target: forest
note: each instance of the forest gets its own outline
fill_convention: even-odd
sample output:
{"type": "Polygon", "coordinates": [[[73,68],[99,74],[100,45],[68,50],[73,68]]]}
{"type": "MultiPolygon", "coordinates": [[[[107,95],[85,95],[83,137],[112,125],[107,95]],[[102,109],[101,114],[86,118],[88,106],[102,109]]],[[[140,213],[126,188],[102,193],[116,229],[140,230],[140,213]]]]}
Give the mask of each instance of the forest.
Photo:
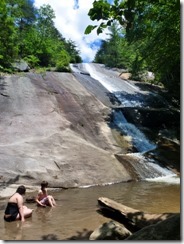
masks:
{"type": "Polygon", "coordinates": [[[96,29],[98,35],[99,34],[108,28],[109,32],[109,38],[102,42],[101,48],[97,52],[94,62],[103,63],[110,67],[117,67],[127,69],[132,75],[132,79],[139,80],[140,78],[140,74],[146,71],[152,71],[155,75],[154,83],[160,84],[166,88],[171,98],[179,105],[180,97],[180,0],[174,0],[169,1],[161,0],[150,0],[146,1],[126,0],[114,0],[112,5],[108,0],[95,0],[93,3],[93,7],[89,10],[88,14],[91,20],[98,21],[98,25],[88,25],[85,32],[87,34],[96,29]]]}
{"type": "Polygon", "coordinates": [[[55,28],[54,23],[55,14],[50,5],[45,4],[38,9],[34,6],[34,0],[0,0],[0,27],[1,25],[0,34],[0,72],[11,72],[13,68],[12,65],[16,60],[25,60],[31,68],[40,67],[55,67],[57,71],[67,71],[69,63],[77,63],[82,62],[80,55],[80,53],[75,44],[72,40],[66,40],[59,31],[55,28]]]}

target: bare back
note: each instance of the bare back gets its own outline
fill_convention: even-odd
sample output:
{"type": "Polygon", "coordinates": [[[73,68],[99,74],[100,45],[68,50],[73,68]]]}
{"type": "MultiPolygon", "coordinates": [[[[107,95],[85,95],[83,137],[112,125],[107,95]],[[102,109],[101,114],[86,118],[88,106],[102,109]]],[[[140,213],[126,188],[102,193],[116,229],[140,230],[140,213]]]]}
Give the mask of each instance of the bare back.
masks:
{"type": "Polygon", "coordinates": [[[10,198],[8,202],[10,202],[17,203],[18,207],[19,208],[23,206],[23,197],[18,193],[14,193],[16,194],[13,194],[10,198]]]}

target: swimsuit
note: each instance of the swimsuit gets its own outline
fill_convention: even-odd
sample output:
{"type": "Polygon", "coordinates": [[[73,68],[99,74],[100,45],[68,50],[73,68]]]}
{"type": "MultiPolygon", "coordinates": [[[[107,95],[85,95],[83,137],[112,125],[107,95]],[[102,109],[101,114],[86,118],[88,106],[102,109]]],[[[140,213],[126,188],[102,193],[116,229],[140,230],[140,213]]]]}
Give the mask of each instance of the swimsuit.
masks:
{"type": "Polygon", "coordinates": [[[17,217],[17,216],[19,213],[19,209],[17,203],[12,202],[8,202],[5,212],[5,215],[10,215],[7,217],[4,216],[4,220],[8,222],[15,221],[17,217]]]}
{"type": "Polygon", "coordinates": [[[45,197],[41,200],[40,201],[41,203],[47,205],[48,203],[48,199],[49,198],[45,197]]]}

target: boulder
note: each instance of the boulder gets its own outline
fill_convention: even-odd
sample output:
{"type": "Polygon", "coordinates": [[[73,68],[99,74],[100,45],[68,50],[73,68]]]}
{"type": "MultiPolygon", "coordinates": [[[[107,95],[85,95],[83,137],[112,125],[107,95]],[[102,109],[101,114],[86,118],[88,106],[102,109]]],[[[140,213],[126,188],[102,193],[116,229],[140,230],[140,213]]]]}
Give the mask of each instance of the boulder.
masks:
{"type": "Polygon", "coordinates": [[[132,234],[132,233],[121,224],[117,222],[113,221],[112,221],[103,224],[98,228],[90,235],[89,240],[123,240],[125,239],[132,234]]]}
{"type": "Polygon", "coordinates": [[[173,216],[169,217],[169,218],[158,223],[153,225],[148,226],[134,233],[130,236],[125,239],[128,240],[181,240],[180,231],[180,214],[178,213],[173,216]]]}
{"type": "Polygon", "coordinates": [[[31,70],[30,69],[30,68],[27,62],[21,59],[22,60],[19,60],[12,64],[13,68],[18,71],[23,72],[31,70]]]}

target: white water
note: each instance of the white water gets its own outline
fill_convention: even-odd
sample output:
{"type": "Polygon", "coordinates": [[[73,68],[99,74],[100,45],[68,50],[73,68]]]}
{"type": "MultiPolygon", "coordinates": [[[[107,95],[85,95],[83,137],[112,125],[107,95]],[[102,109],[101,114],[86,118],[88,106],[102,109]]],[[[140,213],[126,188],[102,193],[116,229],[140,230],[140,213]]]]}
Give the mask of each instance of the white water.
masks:
{"type": "Polygon", "coordinates": [[[163,182],[170,184],[178,184],[179,186],[180,182],[180,177],[176,176],[178,175],[172,174],[168,174],[170,175],[162,176],[163,177],[148,178],[144,179],[147,181],[154,182],[158,182],[163,183],[161,182],[165,183],[163,182]]]}
{"type": "MultiPolygon", "coordinates": [[[[126,81],[127,80],[123,80],[116,75],[112,73],[107,74],[99,72],[94,68],[96,67],[92,67],[91,64],[87,63],[85,63],[83,64],[87,72],[89,72],[90,76],[95,79],[99,81],[109,92],[113,93],[121,91],[126,87],[126,91],[130,91],[132,93],[140,91],[140,90],[138,87],[134,86],[126,81]]],[[[105,70],[106,72],[108,71],[106,70],[105,70]]]]}
{"type": "Polygon", "coordinates": [[[165,167],[165,168],[156,163],[153,159],[149,158],[145,158],[143,154],[141,153],[131,153],[127,154],[139,160],[136,160],[136,163],[131,162],[131,164],[134,168],[138,174],[141,179],[141,180],[157,182],[163,182],[171,184],[180,184],[180,178],[174,173],[169,169],[165,167]]]}
{"type": "MultiPolygon", "coordinates": [[[[115,110],[114,115],[114,121],[117,127],[122,130],[125,135],[130,136],[134,147],[138,150],[139,154],[133,154],[134,156],[139,158],[138,164],[132,165],[136,170],[139,174],[142,180],[152,181],[173,183],[180,184],[180,179],[178,176],[168,169],[160,166],[152,160],[144,157],[143,153],[147,152],[156,148],[156,145],[148,140],[145,136],[137,127],[130,123],[128,123],[121,111],[117,112],[115,110]]],[[[143,107],[143,101],[129,101],[125,99],[121,93],[123,90],[123,86],[125,87],[125,92],[132,94],[135,92],[140,92],[139,88],[136,87],[124,80],[122,81],[110,73],[106,75],[99,72],[94,67],[87,63],[83,64],[83,66],[87,72],[89,72],[90,76],[95,79],[99,81],[108,91],[114,94],[124,107],[143,107]],[[122,82],[124,83],[122,87],[122,82]]]]}
{"type": "Polygon", "coordinates": [[[145,104],[143,101],[135,100],[131,100],[133,99],[129,100],[125,99],[121,93],[122,92],[117,92],[114,94],[117,99],[121,104],[121,106],[126,107],[144,107],[144,103],[145,104]]]}
{"type": "Polygon", "coordinates": [[[95,79],[99,81],[108,91],[112,93],[116,91],[118,90],[114,90],[112,84],[111,84],[107,82],[106,81],[105,76],[104,76],[100,73],[96,72],[95,69],[92,68],[90,64],[86,63],[84,65],[86,70],[87,70],[88,73],[89,71],[90,76],[95,79]]]}
{"type": "Polygon", "coordinates": [[[150,142],[140,130],[134,125],[130,123],[129,124],[121,111],[114,111],[114,122],[119,129],[121,129],[126,136],[130,136],[133,144],[134,146],[138,151],[143,153],[154,149],[156,148],[156,145],[150,142]]]}

